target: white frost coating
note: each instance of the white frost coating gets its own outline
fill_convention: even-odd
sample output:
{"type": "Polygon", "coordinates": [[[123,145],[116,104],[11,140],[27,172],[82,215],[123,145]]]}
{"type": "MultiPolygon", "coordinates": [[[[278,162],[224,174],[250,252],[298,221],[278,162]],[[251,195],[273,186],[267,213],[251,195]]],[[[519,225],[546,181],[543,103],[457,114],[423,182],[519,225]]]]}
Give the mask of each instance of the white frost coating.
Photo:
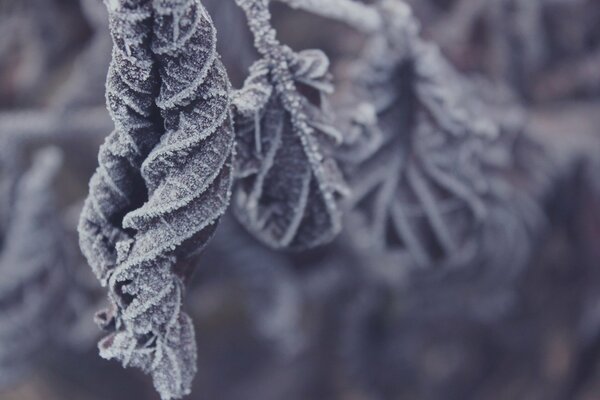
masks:
{"type": "Polygon", "coordinates": [[[189,393],[196,368],[196,349],[192,321],[182,310],[184,283],[191,272],[185,259],[202,249],[211,237],[229,202],[232,178],[233,131],[229,99],[230,84],[216,51],[215,29],[200,0],[121,0],[117,9],[108,7],[114,46],[107,88],[108,107],[116,127],[100,150],[100,165],[90,184],[90,193],[82,213],[79,230],[82,250],[101,282],[108,287],[112,308],[98,314],[97,320],[105,328],[114,332],[100,342],[100,353],[104,358],[120,360],[124,366],[138,367],[150,374],[162,399],[179,398],[189,393]]]}
{"type": "Polygon", "coordinates": [[[118,11],[120,7],[120,1],[118,0],[106,0],[107,6],[107,8],[111,11],[118,11]]]}
{"type": "Polygon", "coordinates": [[[325,111],[323,94],[333,91],[328,71],[329,59],[319,50],[308,50],[296,53],[276,40],[276,31],[271,27],[268,1],[252,0],[236,0],[247,16],[249,25],[255,39],[255,45],[262,58],[252,67],[244,88],[234,96],[234,111],[238,143],[237,172],[240,179],[236,185],[233,205],[237,217],[248,230],[269,246],[277,248],[306,249],[327,243],[341,230],[341,216],[337,201],[338,195],[344,191],[345,185],[335,162],[327,154],[328,142],[340,141],[341,135],[333,126],[333,116],[325,111]]]}

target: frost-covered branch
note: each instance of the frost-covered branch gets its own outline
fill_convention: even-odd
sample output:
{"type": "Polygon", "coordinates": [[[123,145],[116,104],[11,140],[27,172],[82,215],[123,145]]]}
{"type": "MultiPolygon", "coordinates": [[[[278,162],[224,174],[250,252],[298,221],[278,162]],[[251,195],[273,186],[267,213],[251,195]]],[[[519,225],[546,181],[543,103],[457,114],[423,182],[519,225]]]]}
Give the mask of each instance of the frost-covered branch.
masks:
{"type": "Polygon", "coordinates": [[[383,22],[379,14],[375,8],[364,4],[354,0],[274,0],[286,4],[292,8],[306,11],[328,18],[340,21],[364,32],[370,33],[375,32],[381,29],[383,22]]]}

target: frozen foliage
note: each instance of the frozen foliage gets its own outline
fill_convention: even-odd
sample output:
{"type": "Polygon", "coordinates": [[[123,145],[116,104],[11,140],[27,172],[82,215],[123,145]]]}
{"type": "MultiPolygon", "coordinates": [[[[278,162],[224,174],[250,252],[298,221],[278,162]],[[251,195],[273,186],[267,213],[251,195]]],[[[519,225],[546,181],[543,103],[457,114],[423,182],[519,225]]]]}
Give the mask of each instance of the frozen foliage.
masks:
{"type": "MultiPolygon", "coordinates": [[[[513,130],[516,123],[514,112],[494,117],[495,108],[446,62],[437,47],[419,38],[419,27],[409,8],[403,2],[385,1],[380,5],[385,29],[370,40],[356,72],[358,98],[365,101],[351,110],[352,122],[346,148],[339,154],[351,171],[353,194],[350,202],[352,227],[348,230],[365,251],[385,251],[391,265],[440,266],[455,267],[469,265],[480,255],[492,259],[508,269],[524,262],[525,256],[513,258],[516,249],[505,241],[525,232],[517,219],[494,213],[511,214],[496,202],[506,202],[512,191],[493,170],[510,167],[510,160],[495,160],[491,152],[506,154],[514,140],[514,132],[505,132],[501,123],[513,130]],[[490,226],[494,229],[501,227],[508,234],[499,236],[495,233],[489,250],[499,249],[498,260],[488,254],[481,240],[487,236],[485,229],[490,226]],[[497,161],[508,165],[492,165],[497,161]]],[[[523,246],[529,242],[526,236],[511,244],[523,246]]]]}
{"type": "Polygon", "coordinates": [[[156,389],[163,399],[179,398],[188,393],[196,367],[196,354],[193,328],[190,318],[181,310],[185,279],[190,272],[185,266],[185,259],[202,248],[214,232],[218,220],[225,210],[230,194],[233,139],[229,100],[229,80],[216,52],[216,31],[200,0],[177,1],[119,0],[107,2],[114,47],[107,85],[107,102],[116,127],[101,148],[99,158],[100,165],[90,184],[90,192],[80,220],[80,238],[82,250],[101,282],[108,286],[113,308],[98,315],[99,323],[113,332],[99,344],[102,357],[119,359],[125,364],[141,368],[152,375],[156,389]]]}
{"type": "Polygon", "coordinates": [[[21,387],[37,398],[147,398],[151,383],[136,371],[98,360],[90,350],[101,334],[90,315],[110,304],[96,319],[109,334],[100,344],[101,356],[145,370],[164,399],[189,394],[196,367],[200,372],[194,396],[227,400],[438,398],[584,398],[574,393],[596,393],[600,348],[598,247],[598,86],[598,6],[595,0],[410,0],[424,29],[401,0],[105,0],[111,18],[100,0],[7,0],[0,4],[0,356],[1,384],[34,367],[42,372],[21,387]],[[225,211],[233,179],[232,213],[219,222],[219,231],[199,261],[191,257],[203,249],[225,211]],[[55,178],[59,157],[53,150],[30,158],[49,143],[62,147],[63,165],[55,178]],[[340,165],[354,191],[347,191],[335,164],[340,165]],[[540,201],[550,217],[547,225],[540,224],[540,201]],[[504,87],[521,90],[523,106],[504,87]],[[87,182],[94,171],[89,195],[81,214],[87,182]],[[476,70],[495,82],[466,75],[476,70]],[[189,289],[189,278],[196,267],[200,272],[189,289]],[[114,127],[102,147],[97,168],[98,145],[114,127]],[[78,237],[86,257],[75,254],[78,237]],[[242,89],[230,92],[229,79],[242,89]],[[567,101],[553,106],[547,102],[556,98],[567,101]],[[196,336],[201,355],[196,361],[196,336]]]}
{"type": "Polygon", "coordinates": [[[56,149],[47,149],[36,154],[30,169],[20,177],[14,173],[18,170],[18,150],[5,141],[1,141],[0,146],[4,154],[0,155],[1,160],[3,201],[2,208],[10,207],[10,215],[4,214],[0,227],[4,237],[0,245],[0,386],[8,384],[25,372],[51,339],[53,324],[60,323],[60,303],[65,281],[65,256],[60,234],[61,229],[56,214],[54,194],[52,188],[56,174],[61,164],[61,153],[56,149]]]}
{"type": "Polygon", "coordinates": [[[335,162],[327,153],[327,147],[342,137],[332,124],[332,117],[326,110],[324,95],[332,90],[328,75],[329,59],[319,50],[308,50],[296,53],[276,40],[276,33],[270,24],[269,1],[259,1],[237,0],[247,14],[249,26],[255,38],[255,45],[261,56],[252,68],[243,89],[236,94],[233,101],[238,144],[237,173],[239,179],[235,187],[233,205],[238,218],[247,229],[268,245],[276,248],[305,249],[328,243],[341,230],[341,216],[337,199],[344,191],[345,185],[335,162]]]}

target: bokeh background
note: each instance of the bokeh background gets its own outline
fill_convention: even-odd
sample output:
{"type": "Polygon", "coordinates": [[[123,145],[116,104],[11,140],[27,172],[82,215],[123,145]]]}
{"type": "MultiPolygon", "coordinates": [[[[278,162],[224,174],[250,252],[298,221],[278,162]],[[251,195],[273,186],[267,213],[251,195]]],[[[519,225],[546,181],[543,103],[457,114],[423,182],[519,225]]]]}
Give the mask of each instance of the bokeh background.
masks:
{"type": "MultiPolygon", "coordinates": [[[[496,244],[499,253],[494,274],[512,270],[515,265],[503,265],[507,254],[528,248],[517,271],[508,280],[479,273],[404,275],[400,264],[390,273],[382,256],[361,253],[346,233],[327,247],[299,254],[274,252],[256,241],[228,215],[223,221],[216,236],[200,258],[187,294],[187,308],[195,323],[198,348],[198,372],[190,399],[251,400],[489,399],[592,400],[600,399],[600,3],[596,0],[411,0],[425,38],[439,45],[444,55],[465,76],[489,80],[522,119],[523,146],[513,148],[522,165],[511,172],[513,181],[539,205],[535,235],[517,239],[528,243],[496,244]]],[[[99,358],[95,344],[101,336],[92,315],[104,305],[105,295],[79,252],[76,225],[89,180],[97,164],[97,149],[113,126],[104,105],[104,84],[112,47],[103,4],[98,0],[0,0],[0,398],[4,400],[158,400],[149,379],[138,371],[99,358]]],[[[294,49],[320,48],[331,58],[334,75],[342,78],[367,41],[365,36],[342,24],[277,4],[272,9],[280,38],[294,49]]],[[[235,87],[240,87],[255,56],[243,15],[231,0],[205,0],[219,32],[220,52],[235,87]]]]}

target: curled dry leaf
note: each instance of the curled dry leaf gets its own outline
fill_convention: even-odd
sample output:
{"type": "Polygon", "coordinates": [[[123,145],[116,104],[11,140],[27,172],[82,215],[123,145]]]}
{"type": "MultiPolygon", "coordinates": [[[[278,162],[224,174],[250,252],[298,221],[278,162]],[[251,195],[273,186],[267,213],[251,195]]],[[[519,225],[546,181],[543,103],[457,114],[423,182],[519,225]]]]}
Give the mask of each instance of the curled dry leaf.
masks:
{"type": "Polygon", "coordinates": [[[179,398],[188,393],[196,368],[196,350],[192,321],[182,310],[184,283],[191,272],[185,259],[201,250],[214,233],[218,221],[228,205],[230,195],[233,139],[229,99],[229,82],[216,50],[216,32],[210,17],[199,0],[176,1],[116,0],[107,2],[114,47],[107,88],[108,105],[116,127],[100,150],[99,167],[91,182],[89,195],[80,219],[80,238],[82,250],[102,283],[108,286],[113,308],[98,315],[99,324],[114,332],[100,343],[101,355],[142,369],[152,375],[155,387],[163,399],[179,398]]]}
{"type": "Polygon", "coordinates": [[[268,2],[239,0],[238,3],[246,12],[251,30],[255,37],[255,44],[262,58],[254,64],[244,87],[234,97],[234,111],[238,144],[238,181],[235,187],[233,204],[236,216],[246,228],[263,242],[274,248],[305,249],[321,245],[331,241],[341,229],[341,216],[338,204],[338,196],[345,192],[345,185],[335,162],[328,154],[328,148],[342,137],[333,125],[333,117],[327,107],[324,94],[332,92],[329,73],[329,60],[320,50],[309,50],[298,53],[279,43],[271,26],[268,2]]]}

